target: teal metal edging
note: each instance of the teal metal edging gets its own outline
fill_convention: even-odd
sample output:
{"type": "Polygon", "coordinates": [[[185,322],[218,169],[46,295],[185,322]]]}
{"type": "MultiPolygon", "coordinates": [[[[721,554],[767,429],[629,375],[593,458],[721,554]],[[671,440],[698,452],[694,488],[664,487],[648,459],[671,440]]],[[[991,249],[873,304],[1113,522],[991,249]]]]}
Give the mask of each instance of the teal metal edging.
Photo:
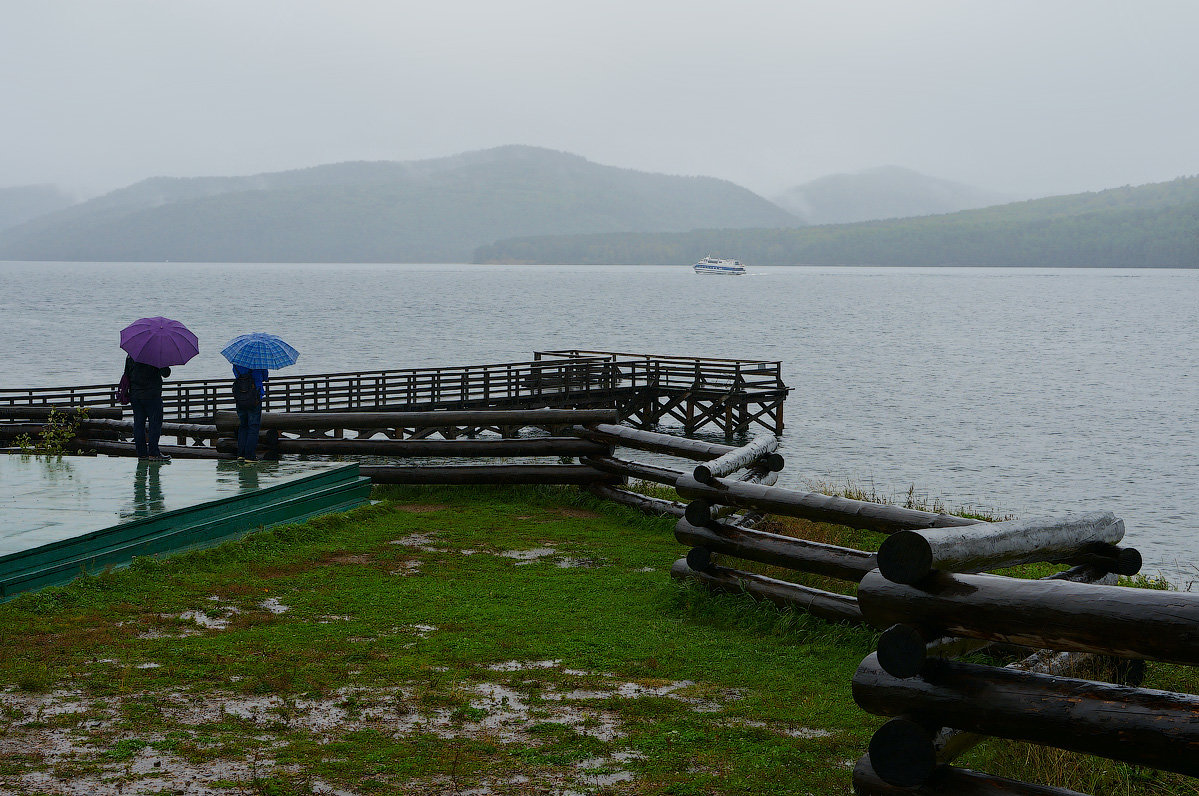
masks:
{"type": "Polygon", "coordinates": [[[214,545],[268,527],[305,521],[315,516],[347,510],[369,503],[371,480],[359,475],[356,463],[277,485],[160,514],[0,557],[0,603],[21,592],[67,583],[82,574],[127,566],[135,556],[166,555],[214,545]]]}

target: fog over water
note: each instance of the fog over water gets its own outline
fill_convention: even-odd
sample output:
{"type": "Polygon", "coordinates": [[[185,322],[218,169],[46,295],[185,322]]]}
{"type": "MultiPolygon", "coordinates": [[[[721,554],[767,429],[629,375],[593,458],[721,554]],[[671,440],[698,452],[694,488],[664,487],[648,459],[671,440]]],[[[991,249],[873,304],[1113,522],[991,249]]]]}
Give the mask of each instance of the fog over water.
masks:
{"type": "Polygon", "coordinates": [[[834,2],[619,0],[592,4],[541,0],[414,2],[305,0],[115,0],[6,3],[0,33],[0,187],[49,182],[91,196],[152,176],[241,175],[350,160],[415,160],[515,143],[573,152],[600,163],[649,171],[724,177],[767,196],[825,175],[891,164],[1024,198],[1159,181],[1198,172],[1199,104],[1190,101],[1199,69],[1199,5],[1185,0],[967,3],[933,0],[834,2]]]}
{"type": "Polygon", "coordinates": [[[1162,572],[1177,581],[1199,580],[1199,539],[1191,500],[1199,488],[1199,363],[1199,271],[1130,269],[755,268],[745,277],[701,277],[682,267],[602,266],[61,264],[0,262],[0,388],[113,383],[121,372],[118,330],[139,316],[165,314],[183,321],[201,337],[201,354],[171,378],[226,377],[229,369],[218,350],[236,334],[259,330],[277,332],[303,352],[292,372],[307,373],[527,360],[538,349],[575,348],[781,360],[787,385],[784,485],[801,486],[813,479],[856,482],[896,496],[914,487],[955,507],[968,504],[1026,517],[1109,509],[1127,521],[1127,542],[1144,552],[1147,572],[1162,572]]]}

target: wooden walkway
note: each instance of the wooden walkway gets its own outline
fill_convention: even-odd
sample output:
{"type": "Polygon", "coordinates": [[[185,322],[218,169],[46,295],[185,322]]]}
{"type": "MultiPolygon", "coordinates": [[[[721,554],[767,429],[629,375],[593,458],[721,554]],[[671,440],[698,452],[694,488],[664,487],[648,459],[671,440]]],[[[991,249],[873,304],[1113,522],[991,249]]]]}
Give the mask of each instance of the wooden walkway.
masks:
{"type": "MultiPolygon", "coordinates": [[[[279,412],[346,411],[420,411],[497,408],[616,408],[624,421],[639,428],[678,424],[687,435],[707,428],[730,436],[746,433],[755,424],[778,434],[783,431],[783,405],[789,389],[781,380],[781,362],[740,359],[721,359],[573,350],[535,351],[533,361],[437,368],[418,368],[304,375],[272,375],[265,410],[279,412]]],[[[164,382],[164,417],[171,422],[212,423],[217,411],[234,408],[229,379],[164,382]]],[[[115,407],[115,384],[0,390],[0,408],[47,404],[98,407],[115,407]]]]}

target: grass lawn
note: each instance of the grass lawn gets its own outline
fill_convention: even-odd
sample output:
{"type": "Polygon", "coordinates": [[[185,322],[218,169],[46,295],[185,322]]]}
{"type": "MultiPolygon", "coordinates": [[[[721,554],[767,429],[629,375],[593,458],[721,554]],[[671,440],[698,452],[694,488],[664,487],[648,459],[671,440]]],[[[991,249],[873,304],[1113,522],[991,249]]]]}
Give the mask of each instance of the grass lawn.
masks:
{"type": "Polygon", "coordinates": [[[0,792],[229,793],[729,793],[846,794],[850,770],[879,721],[858,711],[849,695],[851,674],[873,643],[873,635],[677,585],[667,573],[683,550],[672,537],[673,520],[651,518],[562,489],[432,490],[392,490],[390,500],[358,511],[259,534],[218,548],[161,560],[143,559],[130,568],[24,597],[0,607],[0,792]]]}
{"type": "MultiPolygon", "coordinates": [[[[476,489],[389,488],[376,506],[254,535],[214,549],[165,559],[141,559],[129,568],[0,604],[0,793],[517,794],[848,794],[851,767],[882,720],[859,711],[850,697],[850,681],[860,660],[873,649],[875,635],[672,582],[668,568],[685,550],[672,538],[673,519],[653,519],[565,488],[476,489]]],[[[1095,793],[1194,793],[1183,780],[1100,762],[1072,781],[1097,783],[1095,793]]],[[[1001,775],[1070,768],[1072,757],[1032,762],[1018,745],[995,742],[975,751],[968,764],[1001,775]]],[[[1195,691],[1194,671],[1154,666],[1148,686],[1195,691]]],[[[809,538],[867,547],[878,541],[843,529],[812,526],[809,538]]]]}

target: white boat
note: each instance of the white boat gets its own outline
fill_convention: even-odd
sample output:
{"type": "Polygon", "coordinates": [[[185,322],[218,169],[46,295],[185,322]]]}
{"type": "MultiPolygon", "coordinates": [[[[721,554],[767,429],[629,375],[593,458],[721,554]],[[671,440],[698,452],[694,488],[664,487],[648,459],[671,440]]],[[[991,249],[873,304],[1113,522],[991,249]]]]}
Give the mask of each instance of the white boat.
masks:
{"type": "Polygon", "coordinates": [[[709,255],[702,259],[693,266],[694,272],[702,274],[712,274],[741,275],[747,273],[744,265],[737,260],[716,258],[709,255]]]}

